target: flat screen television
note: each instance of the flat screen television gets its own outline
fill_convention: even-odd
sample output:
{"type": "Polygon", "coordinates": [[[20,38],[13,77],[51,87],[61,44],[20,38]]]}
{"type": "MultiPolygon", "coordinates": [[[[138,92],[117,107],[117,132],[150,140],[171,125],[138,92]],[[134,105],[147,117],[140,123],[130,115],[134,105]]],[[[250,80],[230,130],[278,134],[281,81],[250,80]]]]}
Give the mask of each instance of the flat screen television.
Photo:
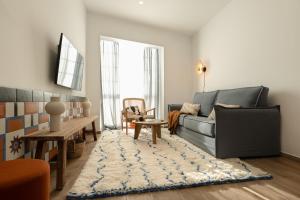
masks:
{"type": "Polygon", "coordinates": [[[60,40],[58,48],[57,67],[56,76],[56,84],[62,86],[73,89],[74,90],[81,90],[83,74],[84,60],[82,56],[79,52],[70,41],[63,33],[61,33],[60,40]]]}

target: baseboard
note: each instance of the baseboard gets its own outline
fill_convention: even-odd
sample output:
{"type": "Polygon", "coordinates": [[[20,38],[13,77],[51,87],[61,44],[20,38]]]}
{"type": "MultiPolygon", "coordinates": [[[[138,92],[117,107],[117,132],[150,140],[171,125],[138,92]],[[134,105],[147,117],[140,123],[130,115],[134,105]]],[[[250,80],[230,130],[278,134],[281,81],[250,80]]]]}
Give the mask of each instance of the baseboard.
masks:
{"type": "Polygon", "coordinates": [[[281,152],[281,156],[284,157],[294,160],[300,162],[300,158],[286,153],[281,152]]]}

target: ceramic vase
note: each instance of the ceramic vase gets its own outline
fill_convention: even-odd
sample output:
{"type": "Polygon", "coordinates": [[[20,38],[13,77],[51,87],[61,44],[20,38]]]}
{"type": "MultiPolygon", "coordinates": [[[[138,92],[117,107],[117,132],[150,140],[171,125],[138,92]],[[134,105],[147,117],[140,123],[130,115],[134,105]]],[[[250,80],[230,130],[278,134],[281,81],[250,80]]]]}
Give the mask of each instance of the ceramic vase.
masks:
{"type": "Polygon", "coordinates": [[[50,132],[57,131],[61,130],[61,114],[64,113],[65,109],[65,104],[60,101],[60,97],[51,97],[51,101],[50,102],[46,104],[45,109],[48,114],[50,114],[50,132]]]}
{"type": "Polygon", "coordinates": [[[83,112],[83,116],[85,117],[89,117],[90,115],[91,102],[87,99],[89,98],[84,98],[86,99],[82,102],[83,112]]]}

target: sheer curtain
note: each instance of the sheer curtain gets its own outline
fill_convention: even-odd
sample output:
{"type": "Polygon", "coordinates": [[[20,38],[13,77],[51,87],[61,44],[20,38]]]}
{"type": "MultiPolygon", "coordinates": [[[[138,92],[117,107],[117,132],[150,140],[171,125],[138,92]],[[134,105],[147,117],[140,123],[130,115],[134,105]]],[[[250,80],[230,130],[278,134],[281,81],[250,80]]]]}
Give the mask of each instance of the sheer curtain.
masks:
{"type": "Polygon", "coordinates": [[[144,96],[146,104],[146,109],[152,108],[156,108],[156,118],[161,115],[160,114],[160,84],[160,77],[159,54],[159,50],[158,48],[150,47],[146,47],[144,50],[144,96]]]}
{"type": "Polygon", "coordinates": [[[101,69],[102,101],[102,111],[103,123],[104,127],[114,129],[120,126],[120,92],[119,69],[119,46],[118,42],[110,40],[101,40],[100,44],[101,46],[101,69]]]}

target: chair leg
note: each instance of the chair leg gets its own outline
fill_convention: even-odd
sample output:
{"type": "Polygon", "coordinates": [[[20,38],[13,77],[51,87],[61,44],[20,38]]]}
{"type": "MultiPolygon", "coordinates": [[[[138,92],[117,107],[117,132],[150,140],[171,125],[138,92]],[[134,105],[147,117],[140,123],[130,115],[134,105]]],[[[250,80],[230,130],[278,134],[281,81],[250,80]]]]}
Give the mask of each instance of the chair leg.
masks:
{"type": "Polygon", "coordinates": [[[126,122],[126,135],[128,135],[128,122],[126,120],[125,124],[126,122]]]}
{"type": "Polygon", "coordinates": [[[121,129],[123,132],[123,117],[121,115],[121,129]]]}

